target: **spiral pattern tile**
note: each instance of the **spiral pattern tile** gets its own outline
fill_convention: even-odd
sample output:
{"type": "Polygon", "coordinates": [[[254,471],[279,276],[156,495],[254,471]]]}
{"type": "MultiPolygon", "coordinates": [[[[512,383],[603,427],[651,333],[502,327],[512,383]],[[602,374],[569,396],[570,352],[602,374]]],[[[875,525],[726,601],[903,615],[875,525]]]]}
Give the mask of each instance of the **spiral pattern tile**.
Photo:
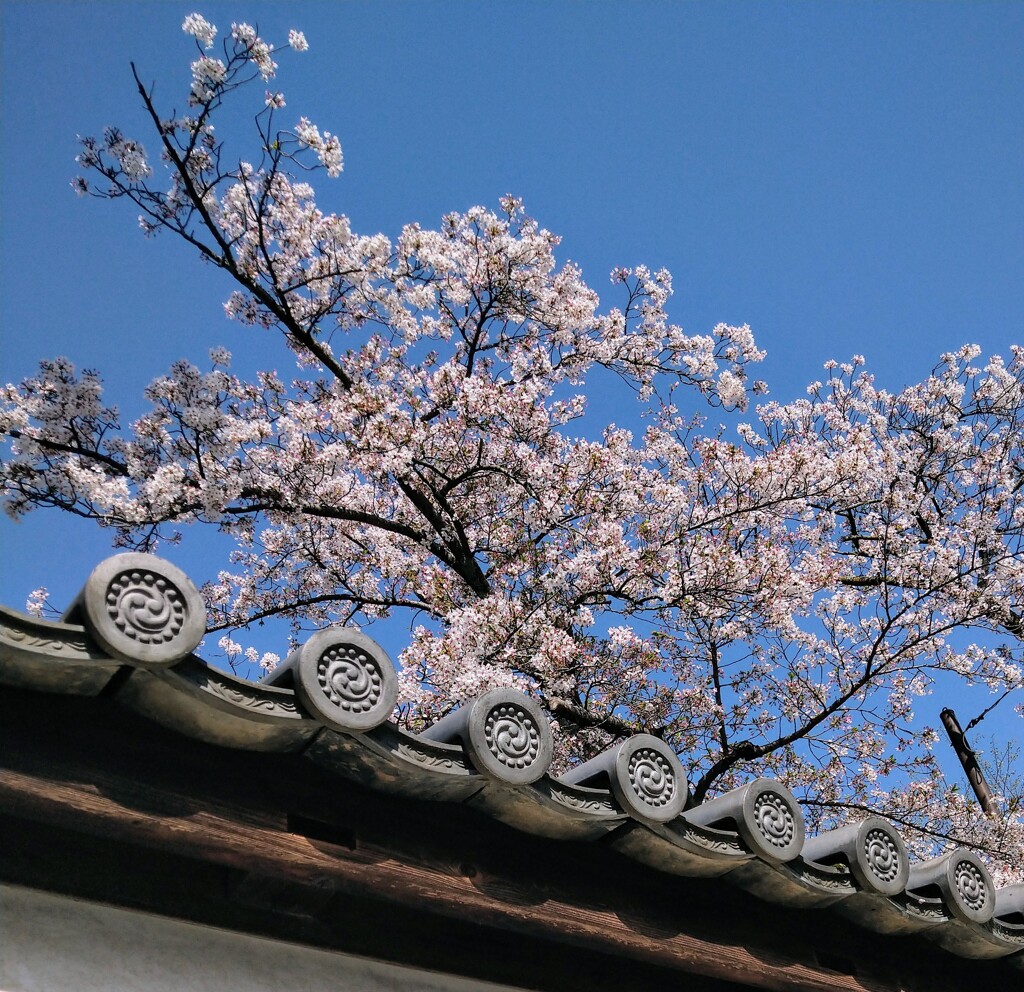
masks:
{"type": "Polygon", "coordinates": [[[977,866],[970,861],[962,860],[956,864],[953,875],[955,888],[961,900],[966,907],[973,912],[980,913],[985,909],[988,901],[988,889],[984,876],[977,866]]]}
{"type": "Polygon", "coordinates": [[[484,735],[487,746],[492,755],[505,766],[515,769],[524,769],[536,761],[541,745],[540,733],[531,715],[523,708],[514,704],[503,704],[494,707],[489,711],[484,722],[484,735]]]}
{"type": "Polygon", "coordinates": [[[324,693],[333,704],[350,713],[364,713],[369,711],[380,701],[383,690],[383,678],[376,661],[365,652],[352,645],[334,645],[322,654],[317,667],[317,679],[324,693]]]}
{"type": "Polygon", "coordinates": [[[892,882],[898,875],[901,869],[901,856],[898,846],[890,834],[886,831],[876,828],[868,831],[864,838],[864,854],[867,865],[871,872],[884,882],[892,882]]]}
{"type": "Polygon", "coordinates": [[[629,761],[628,770],[629,781],[633,791],[643,802],[652,807],[663,807],[673,800],[676,789],[675,775],[665,757],[652,748],[640,748],[632,754],[629,761]]]}
{"type": "Polygon", "coordinates": [[[796,832],[796,823],[791,809],[782,796],[774,792],[765,791],[758,794],[753,805],[755,822],[759,831],[771,845],[780,849],[784,848],[793,842],[796,832]]]}
{"type": "Polygon", "coordinates": [[[140,644],[164,644],[173,640],[181,631],[185,621],[186,609],[185,600],[179,589],[168,579],[154,572],[138,570],[120,572],[112,579],[107,587],[105,599],[107,614],[119,632],[140,644]]]}

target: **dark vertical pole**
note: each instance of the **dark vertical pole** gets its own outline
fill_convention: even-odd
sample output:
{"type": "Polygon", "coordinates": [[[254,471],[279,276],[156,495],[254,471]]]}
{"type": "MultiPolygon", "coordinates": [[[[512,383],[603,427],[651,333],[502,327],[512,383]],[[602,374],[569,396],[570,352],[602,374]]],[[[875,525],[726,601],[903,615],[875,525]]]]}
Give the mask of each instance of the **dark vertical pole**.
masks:
{"type": "Polygon", "coordinates": [[[975,752],[968,744],[954,712],[949,708],[944,708],[939,715],[955,752],[964,770],[983,811],[988,815],[995,811],[992,793],[985,780],[975,752]]]}

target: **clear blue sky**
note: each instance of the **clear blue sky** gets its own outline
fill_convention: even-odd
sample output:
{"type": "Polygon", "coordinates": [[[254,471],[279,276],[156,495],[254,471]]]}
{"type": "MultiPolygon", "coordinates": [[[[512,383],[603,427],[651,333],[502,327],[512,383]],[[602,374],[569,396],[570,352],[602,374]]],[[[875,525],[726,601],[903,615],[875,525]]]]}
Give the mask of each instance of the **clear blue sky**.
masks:
{"type": "MultiPolygon", "coordinates": [[[[672,317],[693,333],[722,321],[750,324],[769,357],[761,372],[779,400],[799,396],[827,358],[862,353],[884,383],[895,387],[925,376],[940,353],[970,340],[997,354],[1021,340],[1024,280],[1024,3],[612,3],[522,2],[56,3],[3,0],[0,165],[0,379],[11,382],[31,373],[38,358],[63,354],[105,373],[111,398],[136,413],[142,388],[179,356],[203,363],[208,347],[219,343],[259,364],[288,370],[288,357],[272,340],[224,319],[220,306],[230,288],[171,238],[142,239],[131,207],[79,200],[71,191],[77,134],[97,133],[110,122],[154,145],[144,131],[127,63],[134,60],[164,106],[183,106],[193,49],[179,28],[184,15],[197,9],[224,30],[236,19],[257,23],[267,38],[283,40],[290,26],[306,31],[312,50],[285,61],[280,78],[290,113],[306,115],[342,137],[347,171],[321,196],[325,206],[348,213],[357,231],[395,233],[408,220],[434,225],[443,213],[516,193],[543,225],[564,236],[560,257],[576,259],[601,293],[613,265],[668,266],[676,277],[672,317]]],[[[104,534],[84,523],[39,512],[19,526],[0,519],[0,602],[20,608],[29,589],[48,584],[56,604],[66,603],[109,546],[104,534]]],[[[217,543],[197,532],[173,557],[200,581],[223,563],[217,543]]]]}

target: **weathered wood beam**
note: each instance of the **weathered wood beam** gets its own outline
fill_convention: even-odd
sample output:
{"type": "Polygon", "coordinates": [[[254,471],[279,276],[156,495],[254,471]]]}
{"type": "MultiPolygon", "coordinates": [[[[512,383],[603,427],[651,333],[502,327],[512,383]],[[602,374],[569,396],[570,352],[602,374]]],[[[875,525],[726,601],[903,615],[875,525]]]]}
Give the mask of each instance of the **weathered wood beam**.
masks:
{"type": "Polygon", "coordinates": [[[741,945],[726,945],[681,932],[666,932],[666,918],[643,913],[641,907],[617,907],[631,922],[628,926],[614,908],[596,909],[552,896],[536,901],[524,886],[473,869],[405,863],[386,850],[359,843],[355,849],[234,820],[220,810],[201,810],[182,817],[145,812],[145,808],[165,803],[168,797],[136,783],[132,791],[135,801],[129,806],[111,797],[104,783],[63,782],[8,770],[0,776],[0,804],[8,813],[58,826],[86,830],[131,843],[179,853],[270,878],[332,888],[345,894],[415,905],[455,920],[489,923],[514,933],[541,934],[579,946],[608,951],[762,989],[813,992],[875,990],[852,976],[825,973],[803,963],[766,960],[766,954],[741,945]],[[656,940],[646,934],[660,931],[656,940]]]}
{"type": "MultiPolygon", "coordinates": [[[[129,855],[126,871],[145,871],[145,853],[224,871],[227,899],[325,922],[320,910],[333,899],[357,918],[360,906],[389,907],[412,925],[424,920],[422,932],[491,933],[516,946],[542,947],[585,968],[592,958],[662,970],[694,990],[750,988],[804,992],[957,992],[992,972],[990,963],[958,960],[916,939],[873,935],[825,911],[796,911],[770,905],[722,880],[680,878],[636,864],[603,845],[547,840],[514,831],[458,804],[429,802],[371,792],[298,756],[232,751],[198,742],[166,730],[106,699],[81,699],[3,690],[0,694],[0,816],[97,843],[109,855],[121,845],[129,855]]],[[[0,878],[8,854],[0,844],[0,878]]],[[[544,987],[541,973],[529,987],[544,987]]]]}

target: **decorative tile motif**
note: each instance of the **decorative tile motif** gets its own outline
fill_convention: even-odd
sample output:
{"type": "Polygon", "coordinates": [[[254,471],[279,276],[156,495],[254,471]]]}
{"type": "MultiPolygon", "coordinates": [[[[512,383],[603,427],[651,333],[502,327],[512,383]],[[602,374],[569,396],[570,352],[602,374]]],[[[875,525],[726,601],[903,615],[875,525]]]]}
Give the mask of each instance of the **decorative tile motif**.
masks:
{"type": "Polygon", "coordinates": [[[184,597],[171,580],[151,571],[130,570],[119,573],[109,582],[105,598],[107,614],[117,629],[127,638],[136,640],[141,644],[162,644],[173,641],[179,634],[184,624],[186,609],[184,597]]]}
{"type": "Polygon", "coordinates": [[[484,734],[490,753],[502,764],[513,769],[525,769],[536,761],[540,750],[541,740],[537,725],[523,707],[509,704],[502,704],[489,709],[484,722],[484,734]]]}
{"type": "Polygon", "coordinates": [[[300,700],[312,716],[326,726],[343,733],[363,733],[386,722],[394,709],[398,691],[397,675],[393,663],[381,646],[360,631],[338,627],[321,630],[290,655],[272,674],[270,682],[277,685],[290,678],[300,700]]]}
{"type": "Polygon", "coordinates": [[[171,563],[155,556],[139,553],[126,553],[114,556],[100,563],[88,577],[71,610],[72,615],[79,618],[92,638],[113,658],[146,666],[167,666],[187,657],[199,644],[206,632],[205,606],[195,587],[187,575],[171,563]]]}
{"type": "Polygon", "coordinates": [[[959,860],[954,868],[953,875],[955,888],[964,905],[974,913],[983,913],[987,907],[988,899],[988,887],[981,871],[972,861],[959,860]]]}
{"type": "Polygon", "coordinates": [[[755,820],[758,829],[763,836],[772,846],[782,849],[791,844],[795,838],[796,825],[792,810],[783,796],[773,791],[762,791],[755,797],[753,806],[755,820]]]}
{"type": "Polygon", "coordinates": [[[317,679],[325,695],[336,707],[354,713],[364,713],[369,711],[381,701],[383,689],[383,678],[380,666],[368,653],[351,644],[339,644],[324,651],[317,665],[317,679]]]}
{"type": "Polygon", "coordinates": [[[642,748],[633,752],[628,765],[629,782],[634,792],[640,800],[652,807],[663,807],[672,801],[677,789],[675,776],[667,760],[657,751],[652,748],[642,748]]]}
{"type": "Polygon", "coordinates": [[[865,861],[870,871],[882,881],[888,883],[897,878],[901,869],[901,857],[899,849],[893,837],[886,831],[875,827],[867,832],[864,839],[864,853],[865,861]]]}

